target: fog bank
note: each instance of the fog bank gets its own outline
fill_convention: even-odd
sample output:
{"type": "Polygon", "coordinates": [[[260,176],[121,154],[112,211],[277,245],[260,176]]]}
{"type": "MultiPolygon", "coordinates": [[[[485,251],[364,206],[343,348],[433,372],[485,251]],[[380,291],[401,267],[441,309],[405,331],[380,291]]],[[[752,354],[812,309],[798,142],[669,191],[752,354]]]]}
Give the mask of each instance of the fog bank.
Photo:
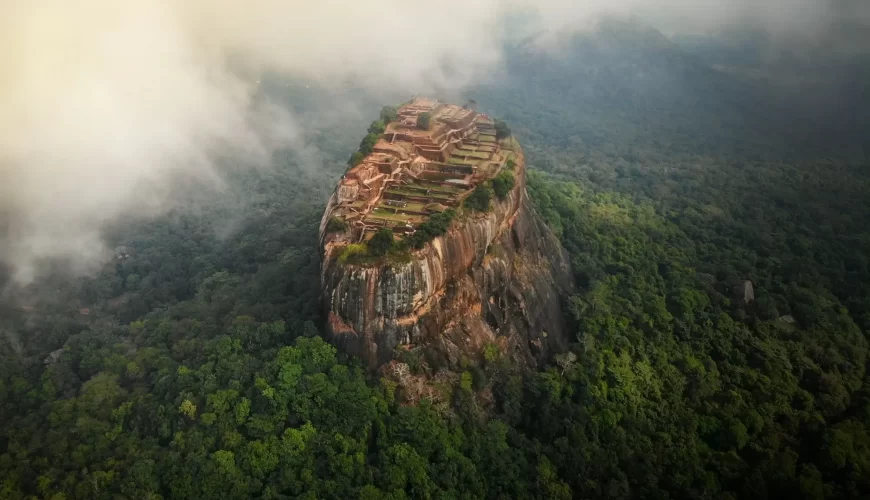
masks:
{"type": "Polygon", "coordinates": [[[173,207],[172,186],[182,177],[207,189],[220,189],[219,158],[244,158],[244,164],[266,164],[276,147],[304,147],[304,133],[289,114],[257,96],[257,79],[265,71],[335,86],[350,83],[365,88],[415,93],[438,89],[455,89],[487,79],[501,64],[501,45],[521,30],[584,30],[602,15],[634,16],[671,32],[713,32],[741,26],[764,29],[785,43],[805,43],[821,49],[859,51],[867,48],[866,28],[870,10],[864,2],[785,0],[723,2],[682,0],[594,2],[559,0],[443,0],[437,3],[393,0],[304,2],[293,0],[185,0],[81,0],[75,3],[46,0],[1,0],[0,5],[0,247],[0,260],[10,265],[16,280],[27,281],[35,275],[41,258],[67,258],[74,269],[88,270],[106,255],[99,234],[105,224],[125,215],[152,216],[173,207]]]}

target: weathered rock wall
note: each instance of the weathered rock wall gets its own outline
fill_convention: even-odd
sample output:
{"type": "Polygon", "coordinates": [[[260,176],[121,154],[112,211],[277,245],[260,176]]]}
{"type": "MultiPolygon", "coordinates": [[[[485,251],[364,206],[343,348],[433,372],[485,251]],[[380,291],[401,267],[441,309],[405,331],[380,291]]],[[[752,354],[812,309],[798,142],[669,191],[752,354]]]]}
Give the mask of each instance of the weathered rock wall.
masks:
{"type": "Polygon", "coordinates": [[[507,198],[494,202],[494,209],[486,214],[471,215],[456,221],[448,232],[414,253],[409,263],[362,266],[339,263],[330,245],[326,244],[322,273],[323,296],[328,316],[328,329],[334,343],[345,351],[362,357],[373,369],[391,360],[398,346],[425,347],[427,359],[437,367],[456,367],[463,357],[477,358],[486,344],[495,342],[518,360],[531,365],[566,347],[568,336],[561,311],[560,297],[572,288],[572,279],[565,251],[530,205],[526,194],[524,165],[520,154],[515,173],[518,182],[507,198]]]}

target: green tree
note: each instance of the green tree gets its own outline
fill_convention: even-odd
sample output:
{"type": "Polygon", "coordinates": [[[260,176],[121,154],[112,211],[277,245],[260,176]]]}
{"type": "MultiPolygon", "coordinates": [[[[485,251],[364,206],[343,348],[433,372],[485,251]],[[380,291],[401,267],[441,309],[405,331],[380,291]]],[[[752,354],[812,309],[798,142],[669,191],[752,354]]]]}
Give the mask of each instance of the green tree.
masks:
{"type": "Polygon", "coordinates": [[[358,152],[365,156],[372,154],[374,145],[376,144],[380,137],[378,133],[368,133],[363,139],[360,144],[358,152]]]}
{"type": "Polygon", "coordinates": [[[186,398],[179,406],[179,412],[187,417],[192,420],[195,420],[197,415],[197,409],[196,405],[186,398]]]}
{"type": "Polygon", "coordinates": [[[385,122],[381,120],[376,121],[372,122],[368,129],[368,133],[372,134],[376,134],[381,135],[385,130],[385,122]]]}
{"type": "Polygon", "coordinates": [[[473,211],[484,212],[489,210],[492,196],[492,189],[488,186],[484,184],[479,184],[464,201],[464,206],[473,211]]]}
{"type": "Polygon", "coordinates": [[[498,140],[503,139],[511,136],[511,131],[505,121],[499,120],[495,120],[496,138],[498,140]]]}
{"type": "Polygon", "coordinates": [[[330,217],[326,227],[326,232],[342,232],[348,229],[347,223],[342,219],[334,216],[330,217]]]}
{"type": "Polygon", "coordinates": [[[429,130],[431,123],[431,114],[428,112],[423,112],[418,115],[417,120],[417,125],[419,129],[425,130],[429,130]]]}
{"type": "Polygon", "coordinates": [[[349,167],[353,167],[361,163],[365,157],[364,153],[360,151],[355,151],[350,158],[347,163],[349,167]]]}
{"type": "Polygon", "coordinates": [[[385,125],[391,122],[396,121],[397,117],[397,108],[390,106],[384,106],[381,110],[380,115],[380,119],[385,125]]]}
{"type": "Polygon", "coordinates": [[[492,179],[492,188],[495,195],[498,199],[504,199],[511,191],[515,185],[515,179],[513,174],[509,171],[504,170],[498,174],[495,178],[492,179]]]}
{"type": "Polygon", "coordinates": [[[394,245],[394,234],[392,230],[388,228],[382,228],[377,231],[367,243],[369,251],[372,255],[382,256],[389,252],[394,245]]]}

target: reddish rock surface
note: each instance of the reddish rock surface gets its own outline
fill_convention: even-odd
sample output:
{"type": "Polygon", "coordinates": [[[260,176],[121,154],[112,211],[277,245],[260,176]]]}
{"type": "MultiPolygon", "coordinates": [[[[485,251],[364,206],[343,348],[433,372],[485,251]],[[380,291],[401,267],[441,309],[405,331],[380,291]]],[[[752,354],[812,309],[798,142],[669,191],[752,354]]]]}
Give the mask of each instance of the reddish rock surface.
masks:
{"type": "MultiPolygon", "coordinates": [[[[516,183],[511,193],[502,200],[494,200],[493,209],[486,213],[465,214],[455,220],[447,234],[434,239],[423,248],[412,253],[410,262],[400,264],[352,265],[339,262],[335,248],[323,237],[322,291],[331,341],[346,352],[362,357],[372,370],[391,361],[399,348],[423,348],[428,363],[435,368],[457,368],[463,358],[478,359],[487,344],[495,343],[521,363],[533,366],[567,347],[569,337],[561,309],[561,298],[572,289],[572,276],[565,251],[531,206],[525,190],[525,165],[521,151],[517,150],[516,183]]],[[[328,206],[323,219],[331,212],[328,206]]]]}

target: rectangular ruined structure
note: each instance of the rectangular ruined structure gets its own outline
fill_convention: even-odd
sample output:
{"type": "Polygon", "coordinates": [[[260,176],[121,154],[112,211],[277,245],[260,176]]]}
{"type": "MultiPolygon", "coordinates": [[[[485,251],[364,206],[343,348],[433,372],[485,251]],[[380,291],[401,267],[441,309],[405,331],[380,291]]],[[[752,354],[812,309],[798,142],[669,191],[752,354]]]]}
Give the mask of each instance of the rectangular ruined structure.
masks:
{"type": "Polygon", "coordinates": [[[347,223],[349,242],[364,241],[380,228],[389,227],[399,236],[411,234],[432,215],[460,205],[463,199],[479,184],[497,175],[506,163],[511,151],[496,140],[494,121],[487,116],[466,107],[441,103],[427,98],[416,98],[398,109],[396,120],[386,124],[385,130],[373,148],[373,152],[347,171],[339,183],[334,210],[330,216],[347,223]],[[429,128],[422,128],[420,118],[425,113],[429,118],[429,128]]]}

